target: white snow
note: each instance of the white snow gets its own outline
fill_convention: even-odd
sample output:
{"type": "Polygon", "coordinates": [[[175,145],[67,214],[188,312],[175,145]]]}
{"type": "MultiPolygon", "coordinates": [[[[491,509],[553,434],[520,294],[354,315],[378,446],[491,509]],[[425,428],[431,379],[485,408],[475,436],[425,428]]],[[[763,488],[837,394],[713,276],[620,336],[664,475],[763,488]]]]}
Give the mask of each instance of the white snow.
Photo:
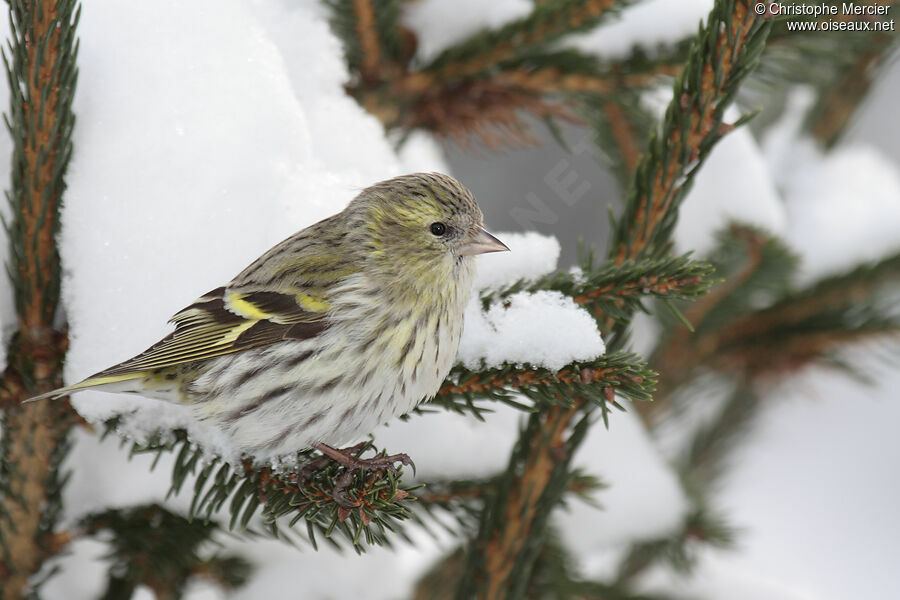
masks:
{"type": "Polygon", "coordinates": [[[445,163],[441,144],[431,135],[422,131],[416,130],[409,135],[404,144],[398,151],[398,157],[401,164],[401,170],[405,173],[443,171],[447,172],[448,168],[445,163]]]}
{"type": "Polygon", "coordinates": [[[897,165],[876,148],[859,143],[839,147],[825,154],[810,139],[799,136],[798,125],[812,98],[809,90],[800,88],[792,94],[782,119],[766,136],[764,147],[770,170],[784,198],[788,217],[786,236],[792,247],[802,255],[801,278],[806,281],[849,268],[863,261],[871,261],[900,250],[900,172],[897,165]]]}
{"type": "Polygon", "coordinates": [[[593,359],[603,354],[605,347],[592,317],[569,297],[558,292],[542,290],[534,293],[520,292],[505,298],[503,303],[495,303],[486,311],[481,310],[480,302],[471,302],[466,310],[464,331],[459,350],[459,361],[473,370],[483,364],[488,367],[498,367],[505,363],[534,365],[558,370],[572,361],[593,359]]]}
{"type": "Polygon", "coordinates": [[[410,4],[404,14],[404,22],[415,32],[418,41],[417,56],[422,62],[428,62],[449,46],[459,42],[485,28],[497,28],[511,21],[528,15],[534,9],[534,4],[529,0],[495,0],[487,3],[482,0],[457,0],[450,2],[443,0],[421,0],[410,4]]]}
{"type": "MultiPolygon", "coordinates": [[[[775,234],[781,234],[786,230],[787,218],[783,204],[769,172],[764,154],[747,127],[741,127],[725,136],[714,148],[707,159],[706,163],[696,175],[693,185],[683,202],[673,236],[680,251],[694,250],[700,257],[710,252],[716,244],[716,234],[733,221],[755,225],[775,234]]],[[[738,119],[738,112],[733,107],[726,112],[726,122],[738,119]]]]}
{"type": "Polygon", "coordinates": [[[570,501],[568,510],[558,513],[557,524],[573,554],[584,558],[586,565],[593,557],[604,555],[609,549],[633,540],[643,540],[659,536],[678,527],[689,507],[679,482],[656,448],[634,411],[626,413],[616,412],[610,416],[610,426],[608,430],[600,423],[593,426],[584,442],[575,454],[574,465],[597,475],[610,486],[594,495],[601,509],[579,501],[570,501]]]}
{"type": "MultiPolygon", "coordinates": [[[[807,590],[809,598],[900,598],[900,579],[896,575],[895,545],[900,536],[897,508],[900,503],[900,481],[894,476],[900,457],[895,428],[900,412],[895,393],[900,380],[897,369],[881,369],[877,386],[860,388],[860,383],[836,372],[815,369],[771,392],[751,437],[734,458],[734,466],[723,492],[723,506],[743,529],[737,563],[798,590],[807,590]]],[[[875,359],[866,352],[853,357],[871,367],[875,359]]]]}
{"type": "MultiPolygon", "coordinates": [[[[900,170],[875,147],[859,145],[836,149],[825,156],[810,145],[805,145],[809,152],[790,177],[782,180],[790,225],[787,236],[793,248],[802,254],[801,270],[805,280],[850,268],[864,261],[872,261],[900,250],[900,170]]],[[[797,155],[802,155],[803,146],[799,146],[797,155]]]]}
{"type": "Polygon", "coordinates": [[[501,289],[522,279],[535,280],[556,270],[561,248],[559,242],[555,237],[533,232],[516,233],[512,232],[491,232],[510,248],[510,252],[489,253],[478,257],[478,268],[474,288],[476,290],[501,289]]]}

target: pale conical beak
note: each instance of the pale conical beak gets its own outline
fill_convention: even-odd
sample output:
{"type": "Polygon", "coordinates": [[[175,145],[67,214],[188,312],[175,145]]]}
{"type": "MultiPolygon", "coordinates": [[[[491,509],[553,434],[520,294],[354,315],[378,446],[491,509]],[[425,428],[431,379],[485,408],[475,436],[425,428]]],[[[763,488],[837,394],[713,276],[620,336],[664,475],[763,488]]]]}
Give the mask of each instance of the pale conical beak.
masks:
{"type": "Polygon", "coordinates": [[[509,251],[509,249],[505,244],[482,228],[479,227],[476,233],[468,238],[460,249],[460,255],[464,256],[468,256],[501,251],[509,251]]]}

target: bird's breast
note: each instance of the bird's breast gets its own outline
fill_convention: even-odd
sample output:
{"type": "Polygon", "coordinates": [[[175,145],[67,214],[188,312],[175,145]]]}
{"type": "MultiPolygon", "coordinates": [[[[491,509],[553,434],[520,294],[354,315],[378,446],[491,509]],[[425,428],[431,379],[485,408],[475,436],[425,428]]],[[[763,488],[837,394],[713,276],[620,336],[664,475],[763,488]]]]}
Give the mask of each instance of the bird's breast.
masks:
{"type": "Polygon", "coordinates": [[[340,347],[355,355],[355,362],[362,366],[359,376],[361,384],[369,383],[374,379],[393,389],[392,394],[397,405],[395,414],[408,413],[421,399],[434,395],[451,368],[457,353],[463,326],[463,314],[468,297],[468,290],[453,286],[430,293],[418,293],[414,290],[374,288],[367,285],[347,292],[335,304],[335,320],[329,331],[335,340],[334,347],[340,347]]]}

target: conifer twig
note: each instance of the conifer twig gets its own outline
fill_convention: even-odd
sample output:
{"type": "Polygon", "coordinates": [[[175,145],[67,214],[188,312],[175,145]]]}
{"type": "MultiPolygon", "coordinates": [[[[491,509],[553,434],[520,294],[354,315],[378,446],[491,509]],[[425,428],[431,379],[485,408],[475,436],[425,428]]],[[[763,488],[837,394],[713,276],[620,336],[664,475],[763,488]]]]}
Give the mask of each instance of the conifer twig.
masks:
{"type": "Polygon", "coordinates": [[[493,75],[493,80],[499,83],[524,90],[549,94],[557,94],[561,93],[611,95],[623,89],[637,89],[649,87],[658,83],[666,77],[672,77],[680,72],[682,65],[676,64],[662,63],[650,71],[639,73],[620,74],[599,69],[595,72],[577,72],[569,73],[557,67],[551,67],[520,69],[505,69],[493,75]]]}
{"type": "MultiPolygon", "coordinates": [[[[675,84],[675,97],[666,114],[661,136],[650,143],[650,151],[637,168],[625,211],[617,227],[611,254],[620,263],[630,258],[659,255],[665,247],[677,216],[677,209],[687,181],[697,165],[728,129],[721,126],[724,109],[735,93],[740,82],[753,68],[762,50],[769,27],[753,13],[748,0],[718,0],[690,54],[685,71],[675,84]]],[[[478,536],[469,549],[466,572],[457,596],[491,599],[520,597],[538,549],[549,513],[559,500],[561,489],[552,483],[562,481],[574,449],[584,434],[577,425],[569,432],[575,417],[582,414],[580,402],[569,407],[554,407],[533,416],[512,455],[507,478],[491,506],[486,509],[478,536]]]]}
{"type": "Polygon", "coordinates": [[[423,90],[438,83],[466,78],[513,58],[523,49],[536,44],[547,44],[562,35],[594,27],[610,10],[623,6],[622,0],[560,0],[537,6],[530,14],[499,29],[480,32],[468,40],[445,51],[429,65],[407,78],[403,85],[409,90],[423,90]]]}
{"type": "Polygon", "coordinates": [[[354,10],[357,18],[356,27],[356,32],[360,41],[362,60],[360,71],[363,78],[371,80],[376,78],[381,59],[380,44],[378,38],[378,33],[375,26],[376,19],[372,0],[353,0],[354,10]]]}
{"type": "Polygon", "coordinates": [[[607,121],[610,125],[610,129],[613,139],[618,147],[622,162],[623,169],[627,175],[631,173],[637,165],[640,155],[640,147],[621,107],[616,101],[608,101],[603,103],[603,109],[606,114],[607,121]]]}
{"type": "Polygon", "coordinates": [[[567,295],[594,315],[603,331],[607,331],[613,322],[628,322],[634,310],[642,310],[642,303],[649,299],[669,301],[679,300],[690,301],[704,296],[709,289],[713,266],[707,262],[691,260],[689,256],[668,256],[660,259],[629,261],[617,265],[611,260],[594,268],[592,256],[587,256],[578,272],[557,272],[532,282],[524,280],[482,297],[484,306],[521,291],[555,290],[567,295]]]}
{"type": "MultiPolygon", "coordinates": [[[[246,531],[254,518],[262,519],[268,535],[275,538],[290,538],[290,532],[302,519],[305,523],[308,542],[317,548],[317,535],[338,547],[338,535],[350,542],[356,552],[363,552],[367,545],[390,544],[385,532],[398,533],[399,523],[412,515],[406,501],[411,494],[399,484],[402,471],[363,471],[352,473],[333,460],[319,461],[320,456],[310,449],[297,454],[298,465],[277,470],[245,461],[235,464],[207,454],[204,449],[191,444],[184,430],[159,432],[150,440],[132,443],[132,454],[156,454],[171,453],[175,455],[170,495],[179,494],[189,478],[194,480],[189,515],[192,519],[209,520],[221,511],[229,514],[228,529],[246,531]],[[343,490],[341,504],[334,495],[339,485],[343,490]]],[[[116,429],[117,418],[106,423],[106,435],[116,429]]],[[[371,443],[356,446],[357,456],[370,449],[371,443]]]]}
{"type": "Polygon", "coordinates": [[[11,220],[4,224],[10,239],[10,260],[8,268],[13,284],[19,325],[9,348],[7,367],[0,384],[0,406],[3,412],[3,435],[0,444],[0,597],[15,598],[31,594],[31,578],[60,546],[53,530],[61,508],[61,493],[65,480],[59,469],[68,449],[67,434],[75,417],[66,401],[20,404],[30,396],[62,385],[62,361],[67,345],[66,333],[53,327],[59,301],[60,265],[55,236],[59,228],[59,211],[65,186],[64,177],[72,149],[71,136],[74,120],[71,108],[77,75],[75,29],[78,18],[75,0],[62,0],[46,3],[12,0],[9,4],[12,39],[3,55],[10,86],[10,111],[6,120],[14,145],[11,190],[6,194],[11,206],[11,220]]]}
{"type": "Polygon", "coordinates": [[[782,291],[771,306],[761,309],[741,305],[738,300],[764,289],[764,270],[791,260],[780,250],[773,251],[773,239],[765,237],[761,232],[732,226],[733,239],[744,238],[748,260],[705,298],[688,309],[685,313],[697,326],[695,335],[689,336],[680,331],[671,333],[652,363],[661,373],[656,402],[650,407],[642,407],[642,413],[651,423],[662,410],[671,391],[688,380],[700,365],[731,375],[774,378],[797,370],[814,362],[827,365],[832,364],[836,352],[846,345],[885,339],[900,333],[900,319],[882,304],[880,292],[900,276],[900,254],[823,279],[800,291],[788,291],[791,273],[780,274],[782,291]]]}

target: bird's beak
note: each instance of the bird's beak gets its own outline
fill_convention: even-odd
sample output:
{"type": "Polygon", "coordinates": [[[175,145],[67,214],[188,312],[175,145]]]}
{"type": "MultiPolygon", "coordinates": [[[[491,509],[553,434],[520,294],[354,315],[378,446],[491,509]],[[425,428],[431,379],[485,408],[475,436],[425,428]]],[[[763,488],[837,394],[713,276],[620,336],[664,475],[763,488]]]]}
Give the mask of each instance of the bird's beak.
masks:
{"type": "Polygon", "coordinates": [[[509,251],[509,249],[505,244],[482,228],[480,226],[476,232],[467,239],[460,250],[460,255],[464,256],[468,256],[501,251],[509,251]]]}

